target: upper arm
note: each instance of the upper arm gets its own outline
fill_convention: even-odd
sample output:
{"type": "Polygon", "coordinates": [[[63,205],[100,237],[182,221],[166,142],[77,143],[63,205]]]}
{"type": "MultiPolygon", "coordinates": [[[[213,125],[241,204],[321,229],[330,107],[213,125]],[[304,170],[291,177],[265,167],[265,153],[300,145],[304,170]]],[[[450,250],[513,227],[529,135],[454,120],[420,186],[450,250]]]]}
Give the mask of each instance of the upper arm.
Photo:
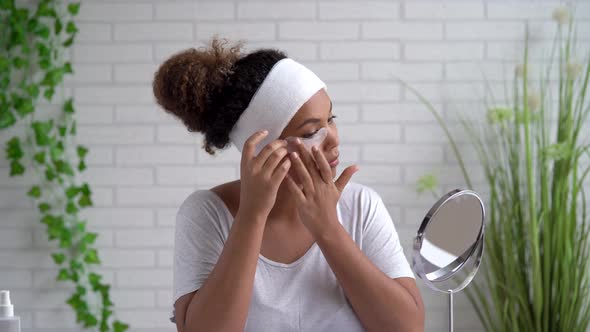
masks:
{"type": "Polygon", "coordinates": [[[390,278],[408,277],[413,278],[414,274],[404,253],[397,231],[384,203],[378,194],[372,191],[368,191],[369,198],[368,210],[364,222],[362,234],[362,244],[361,249],[372,262],[376,266],[390,278]]]}
{"type": "Polygon", "coordinates": [[[186,316],[189,304],[198,291],[198,290],[191,292],[186,294],[178,298],[174,305],[175,315],[175,319],[178,332],[189,332],[184,330],[185,324],[186,316]]]}
{"type": "Polygon", "coordinates": [[[189,300],[186,304],[180,299],[192,298],[194,293],[200,288],[213,269],[223,249],[223,241],[222,236],[218,230],[218,223],[215,216],[205,209],[203,203],[190,212],[190,218],[181,213],[177,213],[176,220],[173,266],[173,278],[174,320],[182,322],[179,315],[186,315],[186,307],[175,308],[183,305],[188,306],[189,300]]]}
{"type": "Polygon", "coordinates": [[[417,288],[416,280],[412,278],[406,277],[402,277],[393,279],[397,282],[410,294],[414,301],[416,305],[421,318],[422,323],[424,323],[424,304],[418,286],[417,288]]]}

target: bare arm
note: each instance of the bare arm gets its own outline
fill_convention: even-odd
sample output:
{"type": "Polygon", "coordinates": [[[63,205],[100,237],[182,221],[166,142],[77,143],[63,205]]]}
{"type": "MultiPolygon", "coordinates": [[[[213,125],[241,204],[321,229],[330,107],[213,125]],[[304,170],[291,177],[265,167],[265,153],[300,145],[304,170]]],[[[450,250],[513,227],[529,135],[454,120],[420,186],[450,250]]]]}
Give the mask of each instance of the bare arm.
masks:
{"type": "Polygon", "coordinates": [[[240,204],[228,237],[215,266],[197,292],[185,298],[181,297],[177,303],[180,321],[177,326],[182,325],[181,332],[212,331],[219,332],[232,331],[243,331],[247,317],[259,254],[267,217],[275,202],[277,190],[288,171],[290,164],[289,159],[281,162],[287,152],[285,140],[276,140],[266,145],[259,154],[255,157],[255,146],[267,134],[260,131],[251,135],[245,144],[241,162],[240,204]],[[188,307],[183,306],[188,302],[188,307]]]}
{"type": "Polygon", "coordinates": [[[197,292],[187,294],[177,300],[175,304],[175,311],[177,315],[177,327],[179,332],[208,331],[240,331],[244,329],[250,302],[257,262],[259,256],[266,218],[252,214],[238,212],[218,261],[205,282],[197,292]]]}
{"type": "Polygon", "coordinates": [[[334,229],[316,236],[317,242],[331,268],[335,274],[360,321],[367,331],[424,331],[424,306],[418,289],[413,278],[400,278],[392,279],[377,268],[359,248],[340,224],[336,221],[334,229]]]}

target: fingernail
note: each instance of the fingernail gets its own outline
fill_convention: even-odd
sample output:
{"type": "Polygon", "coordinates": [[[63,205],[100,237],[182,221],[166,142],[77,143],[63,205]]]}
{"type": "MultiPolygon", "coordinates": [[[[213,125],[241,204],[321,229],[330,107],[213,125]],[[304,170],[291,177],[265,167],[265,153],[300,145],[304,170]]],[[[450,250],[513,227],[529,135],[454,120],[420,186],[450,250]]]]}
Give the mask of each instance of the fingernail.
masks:
{"type": "Polygon", "coordinates": [[[296,138],[295,141],[296,144],[300,144],[301,142],[299,138],[296,138]]]}
{"type": "Polygon", "coordinates": [[[313,146],[312,149],[313,152],[317,152],[318,150],[319,149],[315,146],[313,146]]]}
{"type": "Polygon", "coordinates": [[[295,152],[293,152],[292,155],[293,158],[296,159],[298,158],[298,154],[295,152]]]}

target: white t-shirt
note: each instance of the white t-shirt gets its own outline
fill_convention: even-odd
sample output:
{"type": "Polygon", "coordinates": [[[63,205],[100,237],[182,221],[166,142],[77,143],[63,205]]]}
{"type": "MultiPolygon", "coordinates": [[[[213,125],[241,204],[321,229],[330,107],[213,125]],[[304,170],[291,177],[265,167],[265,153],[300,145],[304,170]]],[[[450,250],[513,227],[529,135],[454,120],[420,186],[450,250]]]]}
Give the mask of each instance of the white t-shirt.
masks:
{"type": "MultiPolygon", "coordinates": [[[[343,332],[364,331],[345,294],[318,245],[314,243],[312,247],[299,259],[289,264],[280,263],[259,255],[247,320],[244,332],[274,331],[336,331],[343,332]]],[[[234,219],[220,197],[211,190],[197,190],[187,197],[178,210],[175,230],[173,303],[183,295],[199,289],[215,265],[222,251],[234,219]]],[[[343,192],[337,205],[337,213],[340,222],[365,255],[382,271],[391,278],[406,277],[415,277],[405,256],[392,220],[380,196],[370,187],[349,181],[343,192]]],[[[173,308],[171,322],[175,321],[173,308]]]]}

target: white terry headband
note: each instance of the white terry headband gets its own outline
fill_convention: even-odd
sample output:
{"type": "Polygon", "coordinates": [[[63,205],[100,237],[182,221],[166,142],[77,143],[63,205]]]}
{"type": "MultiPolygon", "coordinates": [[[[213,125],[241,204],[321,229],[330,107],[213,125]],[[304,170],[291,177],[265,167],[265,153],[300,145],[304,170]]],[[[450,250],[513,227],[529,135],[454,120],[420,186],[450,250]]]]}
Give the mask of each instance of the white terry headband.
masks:
{"type": "Polygon", "coordinates": [[[327,90],[327,85],[309,69],[290,58],[284,58],[277,62],[272,68],[251,100],[248,106],[241,115],[229,135],[232,142],[241,153],[246,141],[251,135],[260,130],[264,129],[268,130],[268,134],[256,147],[255,156],[268,144],[279,138],[283,130],[302,105],[307,101],[318,91],[323,88],[327,90]]]}

